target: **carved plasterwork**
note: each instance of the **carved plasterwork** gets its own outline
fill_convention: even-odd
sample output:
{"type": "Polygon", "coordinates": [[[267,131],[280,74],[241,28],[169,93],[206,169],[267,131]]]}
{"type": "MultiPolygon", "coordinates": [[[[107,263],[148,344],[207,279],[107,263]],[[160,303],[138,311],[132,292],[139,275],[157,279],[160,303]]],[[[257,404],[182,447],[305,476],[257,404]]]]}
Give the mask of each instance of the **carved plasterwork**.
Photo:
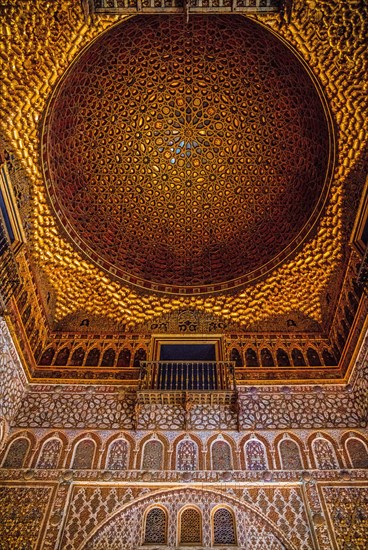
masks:
{"type": "Polygon", "coordinates": [[[332,530],[334,534],[333,537],[337,548],[349,548],[349,546],[355,550],[363,550],[366,546],[368,534],[368,519],[367,514],[368,492],[367,486],[349,486],[349,485],[338,487],[330,486],[323,484],[320,488],[332,530]]]}
{"type": "Polygon", "coordinates": [[[35,392],[28,395],[30,409],[28,414],[23,406],[18,414],[19,422],[24,425],[35,427],[41,424],[50,427],[84,427],[97,425],[103,428],[118,428],[132,429],[134,425],[134,401],[132,396],[126,395],[123,401],[119,398],[119,394],[115,393],[110,396],[104,393],[85,392],[77,393],[71,388],[70,394],[64,387],[62,392],[50,393],[35,392]],[[32,409],[31,418],[29,415],[32,409]]]}
{"type": "Polygon", "coordinates": [[[286,471],[197,471],[189,472],[175,471],[103,470],[99,470],[16,469],[11,470],[0,468],[0,478],[4,536],[2,540],[13,542],[13,533],[17,534],[16,544],[37,538],[40,547],[52,549],[60,545],[64,548],[79,548],[87,543],[90,549],[92,543],[104,544],[104,548],[123,548],[121,536],[116,536],[116,529],[130,537],[125,543],[129,549],[140,545],[144,527],[144,513],[151,506],[163,506],[168,510],[169,548],[175,547],[178,514],[184,505],[194,504],[204,516],[204,545],[210,545],[211,512],[224,505],[234,512],[237,529],[238,547],[243,548],[247,543],[260,550],[264,550],[266,542],[274,543],[282,541],[282,548],[305,550],[313,547],[317,538],[320,550],[338,549],[344,543],[356,540],[357,548],[364,548],[363,542],[366,532],[366,470],[286,471]],[[135,523],[130,530],[124,528],[126,510],[135,523]],[[47,528],[39,528],[47,514],[48,518],[47,528]],[[51,486],[55,487],[54,499],[50,500],[51,486]]]}
{"type": "Polygon", "coordinates": [[[0,538],[2,547],[17,550],[22,550],[26,548],[36,548],[41,534],[41,528],[45,518],[48,508],[51,490],[49,487],[37,487],[5,486],[0,488],[0,538]]]}
{"type": "Polygon", "coordinates": [[[211,546],[211,511],[220,504],[228,506],[234,510],[239,548],[251,543],[253,548],[261,549],[265,543],[280,544],[274,548],[296,549],[305,550],[311,547],[310,530],[299,489],[281,489],[269,495],[268,508],[264,506],[262,494],[258,495],[259,502],[251,503],[249,498],[234,498],[225,492],[188,490],[177,488],[173,491],[155,492],[135,502],[132,492],[117,489],[99,488],[91,489],[75,486],[62,540],[63,548],[106,548],[127,549],[140,545],[143,538],[143,521],[145,509],[157,503],[168,511],[168,549],[177,547],[178,512],[183,506],[193,502],[203,518],[203,546],[211,546]],[[111,546],[111,541],[115,541],[115,546],[111,546]],[[122,505],[130,500],[131,504],[122,505]]]}
{"type": "Polygon", "coordinates": [[[25,392],[26,379],[23,373],[21,364],[10,335],[4,318],[0,318],[0,410],[0,418],[4,423],[2,427],[3,432],[6,432],[8,427],[12,421],[20,405],[25,392]]]}
{"type": "MultiPolygon", "coordinates": [[[[209,515],[212,506],[227,503],[236,513],[237,526],[251,519],[238,534],[239,547],[249,546],[254,550],[293,548],[335,550],[347,543],[362,549],[368,534],[365,514],[367,470],[352,468],[349,441],[358,440],[365,461],[367,404],[368,340],[364,343],[351,374],[345,353],[346,385],[283,385],[250,387],[244,376],[237,406],[136,407],[135,390],[127,379],[123,390],[106,384],[94,385],[80,378],[77,384],[62,383],[63,370],[50,365],[61,384],[33,384],[24,392],[25,379],[19,372],[18,356],[2,321],[0,390],[3,405],[0,436],[5,445],[0,458],[3,462],[14,441],[29,440],[22,468],[0,468],[2,511],[6,515],[1,540],[14,547],[36,546],[39,536],[44,549],[75,548],[92,541],[93,547],[108,547],[106,536],[113,535],[117,545],[130,526],[140,545],[145,507],[164,500],[170,511],[169,535],[172,548],[177,545],[175,522],[178,507],[195,500],[207,519],[204,541],[210,546],[209,515]],[[177,446],[188,431],[198,446],[199,470],[174,471],[177,446]],[[220,436],[229,443],[234,470],[214,471],[211,467],[211,446],[220,436]],[[128,469],[109,470],[108,447],[123,432],[129,448],[128,469]],[[144,444],[152,438],[163,443],[163,470],[141,471],[144,444]],[[248,441],[261,441],[267,455],[266,470],[245,470],[245,446],[248,441]],[[279,442],[286,438],[299,446],[302,470],[279,470],[282,465],[279,442]],[[86,440],[95,441],[92,469],[73,469],[76,446],[86,440]],[[315,439],[328,441],[336,458],[328,471],[317,468],[315,439]],[[51,483],[57,485],[55,500],[49,499],[51,483]],[[50,514],[45,531],[41,522],[50,514]]],[[[22,306],[21,294],[14,300],[11,323],[19,332],[19,354],[34,350],[38,359],[49,345],[55,345],[55,356],[70,341],[70,358],[83,343],[86,357],[96,341],[102,356],[111,345],[119,355],[121,346],[129,348],[131,368],[137,351],[148,352],[151,332],[185,326],[188,332],[225,333],[225,355],[236,349],[243,360],[250,345],[261,356],[262,349],[250,333],[273,332],[272,338],[264,334],[274,361],[279,348],[291,356],[295,338],[306,357],[310,344],[322,355],[324,346],[343,355],[346,341],[356,343],[364,322],[347,322],[357,311],[363,320],[367,311],[351,297],[360,258],[345,249],[363,180],[367,112],[366,73],[367,8],[363,2],[294,0],[292,12],[265,16],[259,20],[297,50],[322,86],[335,122],[338,156],[330,193],[315,233],[294,256],[256,284],[232,293],[193,298],[160,296],[146,292],[139,293],[118,282],[83,257],[58,228],[48,202],[41,167],[41,127],[46,105],[57,82],[85,47],[117,21],[117,17],[95,16],[93,21],[81,7],[87,2],[35,0],[31,2],[10,1],[1,10],[6,38],[1,45],[0,60],[5,87],[0,99],[2,138],[8,151],[14,154],[22,181],[15,181],[25,198],[29,191],[32,204],[23,204],[29,240],[27,259],[20,259],[21,278],[29,299],[22,306]],[[59,335],[49,334],[40,301],[48,312],[49,323],[58,322],[59,335]],[[40,274],[33,278],[27,264],[40,266],[40,274]],[[41,292],[32,294],[32,285],[41,287],[41,292]],[[16,313],[22,321],[16,326],[16,313]]],[[[130,368],[132,381],[138,369],[130,368]]],[[[335,376],[334,366],[327,375],[335,376]]]]}
{"type": "Polygon", "coordinates": [[[23,399],[22,407],[18,412],[15,422],[18,427],[50,427],[54,426],[67,427],[131,428],[135,425],[141,429],[163,429],[180,430],[186,425],[188,429],[204,430],[229,429],[267,429],[335,427],[360,427],[364,421],[366,412],[366,399],[367,339],[356,361],[356,368],[349,385],[325,388],[318,386],[245,387],[239,388],[237,408],[219,405],[203,405],[191,407],[186,414],[182,406],[160,405],[146,405],[135,407],[136,399],[135,391],[128,387],[123,391],[106,386],[99,387],[63,385],[57,388],[49,385],[38,386],[36,391],[29,391],[23,399]]]}

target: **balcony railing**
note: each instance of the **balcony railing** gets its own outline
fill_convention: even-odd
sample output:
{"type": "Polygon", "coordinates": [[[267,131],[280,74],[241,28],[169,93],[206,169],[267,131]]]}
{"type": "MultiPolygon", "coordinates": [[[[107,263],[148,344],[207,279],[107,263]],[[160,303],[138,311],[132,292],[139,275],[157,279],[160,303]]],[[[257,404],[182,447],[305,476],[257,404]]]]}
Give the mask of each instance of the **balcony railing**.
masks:
{"type": "Polygon", "coordinates": [[[141,362],[141,377],[140,390],[167,391],[231,391],[235,390],[234,363],[226,361],[219,362],[197,361],[151,361],[151,362],[141,362]]]}
{"type": "Polygon", "coordinates": [[[150,362],[141,362],[141,373],[139,389],[137,395],[139,406],[145,405],[182,405],[187,413],[185,417],[185,425],[188,426],[188,411],[195,405],[216,405],[235,406],[237,399],[237,395],[235,379],[234,362],[224,361],[215,362],[171,361],[152,361],[150,362]]]}

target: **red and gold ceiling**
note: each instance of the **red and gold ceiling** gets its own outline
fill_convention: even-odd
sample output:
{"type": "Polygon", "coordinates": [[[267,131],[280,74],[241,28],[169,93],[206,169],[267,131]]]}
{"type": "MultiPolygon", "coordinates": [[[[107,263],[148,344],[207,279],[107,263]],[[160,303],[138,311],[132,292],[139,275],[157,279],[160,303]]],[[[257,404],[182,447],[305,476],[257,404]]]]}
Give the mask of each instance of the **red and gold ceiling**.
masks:
{"type": "Polygon", "coordinates": [[[44,129],[45,177],[52,203],[64,228],[83,254],[121,280],[157,292],[203,294],[239,286],[264,274],[300,247],[319,215],[328,191],[333,153],[330,119],[317,87],[297,56],[268,30],[242,16],[194,16],[186,23],[181,16],[158,16],[134,17],[108,31],[80,56],[66,74],[49,108],[44,129]]]}
{"type": "Polygon", "coordinates": [[[263,16],[261,24],[241,16],[191,18],[188,26],[178,19],[132,18],[115,26],[118,18],[101,16],[90,22],[76,2],[51,3],[41,0],[23,5],[10,1],[4,10],[4,27],[8,37],[1,50],[5,88],[1,103],[4,116],[1,123],[5,145],[17,155],[31,183],[32,208],[29,246],[33,264],[53,293],[51,317],[57,322],[83,311],[132,328],[187,307],[215,315],[250,330],[293,314],[304,318],[304,330],[324,321],[329,296],[336,297],[346,264],[345,248],[361,186],[366,98],[359,91],[368,65],[363,53],[367,21],[348,6],[339,6],[339,19],[333,1],[322,2],[318,9],[310,2],[294,2],[292,24],[281,26],[278,14],[263,16]],[[334,121],[337,157],[332,175],[333,134],[327,111],[334,121]],[[329,109],[318,91],[321,86],[329,109]]]}

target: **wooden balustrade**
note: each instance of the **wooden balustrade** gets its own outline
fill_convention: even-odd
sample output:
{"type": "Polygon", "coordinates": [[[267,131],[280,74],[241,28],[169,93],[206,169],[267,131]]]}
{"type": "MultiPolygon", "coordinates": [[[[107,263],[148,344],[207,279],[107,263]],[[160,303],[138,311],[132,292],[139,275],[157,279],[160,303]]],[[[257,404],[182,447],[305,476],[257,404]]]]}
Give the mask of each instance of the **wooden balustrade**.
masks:
{"type": "Polygon", "coordinates": [[[235,362],[223,361],[212,362],[204,361],[152,361],[148,362],[141,362],[141,375],[140,390],[167,391],[231,391],[235,390],[234,366],[235,362]]]}

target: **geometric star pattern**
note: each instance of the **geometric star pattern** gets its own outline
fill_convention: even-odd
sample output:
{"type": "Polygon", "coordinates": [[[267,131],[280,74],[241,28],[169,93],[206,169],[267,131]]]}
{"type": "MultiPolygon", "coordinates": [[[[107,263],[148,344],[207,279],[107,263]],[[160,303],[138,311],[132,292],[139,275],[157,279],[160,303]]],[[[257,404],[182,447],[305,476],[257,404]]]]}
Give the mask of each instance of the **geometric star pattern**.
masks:
{"type": "Polygon", "coordinates": [[[133,18],[115,27],[94,42],[69,70],[50,106],[44,132],[47,148],[45,168],[51,200],[68,233],[88,256],[121,279],[149,288],[153,282],[163,291],[206,291],[209,285],[222,284],[236,286],[268,270],[300,244],[318,215],[327,186],[330,151],[328,125],[322,101],[310,76],[292,51],[261,26],[241,16],[211,16],[193,17],[186,24],[181,16],[151,16],[133,18]]]}

